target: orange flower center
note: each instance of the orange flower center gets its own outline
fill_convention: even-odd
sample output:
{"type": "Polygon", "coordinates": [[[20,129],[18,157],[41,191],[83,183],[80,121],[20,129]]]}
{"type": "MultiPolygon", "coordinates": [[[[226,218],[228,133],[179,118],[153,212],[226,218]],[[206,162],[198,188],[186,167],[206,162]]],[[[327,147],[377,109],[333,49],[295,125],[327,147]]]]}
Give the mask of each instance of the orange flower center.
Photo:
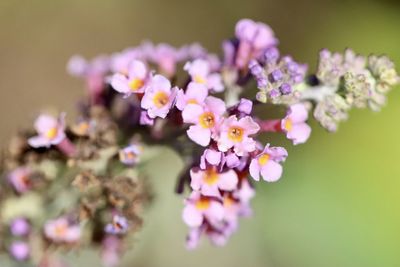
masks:
{"type": "Polygon", "coordinates": [[[215,124],[215,118],[213,113],[211,112],[206,112],[202,114],[201,114],[199,118],[199,122],[202,127],[205,128],[212,128],[215,124]]]}
{"type": "Polygon", "coordinates": [[[206,82],[205,78],[204,78],[200,75],[195,75],[193,78],[193,79],[196,83],[205,84],[206,82]]]}
{"type": "Polygon", "coordinates": [[[213,184],[217,183],[218,179],[219,179],[219,175],[217,171],[213,168],[212,169],[208,169],[204,172],[204,176],[203,179],[205,183],[209,185],[213,185],[213,184]]]}
{"type": "Polygon", "coordinates": [[[233,126],[229,128],[228,134],[228,138],[234,142],[241,142],[243,138],[244,130],[243,128],[237,126],[233,126]]]}
{"type": "Polygon", "coordinates": [[[57,136],[58,130],[56,127],[54,127],[50,129],[45,133],[45,136],[49,139],[53,139],[57,136]]]}
{"type": "Polygon", "coordinates": [[[210,205],[210,200],[207,198],[201,197],[203,198],[201,198],[197,201],[195,205],[197,209],[203,211],[208,209],[210,205]]]}
{"type": "Polygon", "coordinates": [[[223,203],[225,207],[229,207],[228,208],[232,206],[235,202],[233,198],[229,196],[225,196],[227,197],[224,197],[223,203]]]}
{"type": "Polygon", "coordinates": [[[270,155],[268,154],[264,154],[262,155],[258,158],[258,162],[261,166],[265,166],[263,165],[267,164],[270,159],[270,155]]]}
{"type": "Polygon", "coordinates": [[[284,127],[287,131],[291,131],[293,126],[292,120],[290,119],[286,119],[284,125],[284,127]]]}
{"type": "Polygon", "coordinates": [[[158,108],[160,108],[164,106],[169,102],[169,98],[167,94],[161,90],[154,95],[153,100],[154,105],[158,108]]]}
{"type": "Polygon", "coordinates": [[[140,79],[135,78],[129,82],[129,87],[130,87],[133,92],[134,90],[134,92],[143,87],[144,83],[144,81],[140,79]]]}
{"type": "Polygon", "coordinates": [[[187,104],[198,104],[197,100],[195,99],[189,99],[187,102],[187,104]]]}
{"type": "Polygon", "coordinates": [[[66,233],[67,229],[67,225],[63,223],[64,224],[60,224],[55,227],[55,234],[58,236],[64,236],[66,233]]]}

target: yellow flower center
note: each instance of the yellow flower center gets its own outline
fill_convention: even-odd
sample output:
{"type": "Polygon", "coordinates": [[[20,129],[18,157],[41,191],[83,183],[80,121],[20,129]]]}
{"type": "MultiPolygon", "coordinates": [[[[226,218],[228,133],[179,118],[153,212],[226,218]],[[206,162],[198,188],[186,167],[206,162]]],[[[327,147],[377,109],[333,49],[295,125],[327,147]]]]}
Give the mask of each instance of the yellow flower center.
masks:
{"type": "Polygon", "coordinates": [[[45,133],[45,136],[49,139],[53,139],[57,136],[58,130],[56,127],[54,127],[50,129],[45,133]]]}
{"type": "Polygon", "coordinates": [[[225,196],[227,197],[224,197],[223,203],[225,207],[229,207],[228,208],[232,206],[234,203],[235,202],[233,198],[229,196],[225,196]]]}
{"type": "Polygon", "coordinates": [[[144,83],[144,81],[140,79],[135,78],[129,82],[129,87],[130,87],[133,92],[134,90],[134,92],[143,87],[144,83]]]}
{"type": "Polygon", "coordinates": [[[286,119],[284,125],[284,127],[287,131],[291,131],[293,126],[292,120],[290,119],[286,119]]]}
{"type": "Polygon", "coordinates": [[[262,155],[258,158],[258,162],[261,166],[265,166],[263,165],[267,164],[270,159],[270,155],[268,154],[264,154],[262,155]]]}
{"type": "Polygon", "coordinates": [[[198,104],[197,100],[195,99],[189,99],[187,102],[187,104],[198,104]]]}
{"type": "Polygon", "coordinates": [[[195,205],[197,209],[203,211],[208,209],[210,205],[210,200],[207,198],[203,198],[203,197],[201,198],[197,201],[195,205]]]}
{"type": "Polygon", "coordinates": [[[211,169],[207,169],[204,173],[204,175],[203,179],[205,183],[209,185],[213,185],[213,184],[217,183],[217,182],[219,178],[218,172],[213,168],[211,169]]]}
{"type": "Polygon", "coordinates": [[[55,228],[55,232],[56,236],[57,236],[61,237],[65,235],[67,230],[67,225],[63,223],[63,224],[56,225],[55,228]]]}
{"type": "Polygon", "coordinates": [[[195,75],[193,78],[193,79],[196,83],[205,84],[206,82],[205,78],[204,78],[200,75],[195,75]]]}
{"type": "Polygon", "coordinates": [[[228,138],[234,142],[241,142],[243,138],[244,130],[243,128],[237,126],[233,126],[229,128],[228,133],[228,138]]]}
{"type": "Polygon", "coordinates": [[[211,112],[206,112],[202,114],[201,114],[199,118],[199,122],[202,127],[205,128],[212,128],[215,124],[215,118],[213,113],[211,112]]]}
{"type": "Polygon", "coordinates": [[[164,106],[169,102],[169,98],[167,94],[161,90],[154,95],[153,100],[154,105],[158,108],[160,108],[164,106]]]}

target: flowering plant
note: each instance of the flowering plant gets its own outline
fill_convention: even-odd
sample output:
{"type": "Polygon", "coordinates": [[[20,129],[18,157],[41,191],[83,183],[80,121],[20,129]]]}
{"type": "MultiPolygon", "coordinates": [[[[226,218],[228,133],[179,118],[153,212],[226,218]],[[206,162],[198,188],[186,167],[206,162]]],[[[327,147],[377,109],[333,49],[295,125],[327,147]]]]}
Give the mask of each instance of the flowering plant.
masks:
{"type": "Polygon", "coordinates": [[[141,169],[144,163],[151,160],[151,145],[166,145],[175,150],[185,162],[185,167],[177,181],[176,192],[184,195],[182,219],[189,228],[186,244],[189,249],[197,247],[201,236],[207,236],[214,245],[223,245],[238,228],[239,218],[251,216],[250,200],[255,196],[255,184],[260,181],[275,182],[283,175],[283,164],[288,156],[286,148],[261,143],[258,138],[265,132],[281,133],[295,145],[303,144],[310,138],[311,128],[307,122],[310,114],[328,131],[336,131],[340,122],[346,120],[351,108],[369,108],[377,112],[385,103],[387,92],[400,81],[392,61],[385,56],[361,56],[348,49],[341,53],[333,53],[327,50],[321,50],[316,72],[307,74],[307,65],[296,62],[292,57],[279,55],[278,41],[271,28],[265,24],[244,18],[235,26],[235,37],[222,43],[223,57],[212,54],[196,43],[177,48],[163,43],[155,45],[149,42],[109,55],[101,55],[89,61],[80,56],[73,56],[68,64],[68,72],[86,81],[88,97],[79,102],[79,116],[74,123],[66,124],[66,114],[41,114],[34,123],[35,133],[30,130],[20,133],[11,140],[8,151],[2,159],[3,178],[0,194],[0,245],[15,261],[26,261],[39,266],[54,266],[58,262],[53,253],[60,249],[75,249],[88,246],[100,246],[103,263],[107,266],[117,266],[120,253],[127,249],[127,238],[139,230],[142,220],[142,211],[151,198],[151,190],[141,169]],[[267,105],[285,113],[280,116],[266,118],[263,110],[267,105]],[[258,87],[255,95],[252,87],[258,87]]]}

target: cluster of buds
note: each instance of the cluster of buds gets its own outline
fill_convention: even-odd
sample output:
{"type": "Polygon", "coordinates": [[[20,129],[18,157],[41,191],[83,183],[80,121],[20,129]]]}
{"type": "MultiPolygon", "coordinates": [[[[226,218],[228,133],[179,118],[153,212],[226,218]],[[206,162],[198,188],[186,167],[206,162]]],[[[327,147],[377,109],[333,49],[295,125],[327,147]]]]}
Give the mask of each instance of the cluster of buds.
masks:
{"type": "Polygon", "coordinates": [[[320,123],[325,128],[330,131],[336,131],[339,122],[347,119],[349,110],[353,107],[358,108],[369,108],[374,111],[379,111],[386,102],[386,95],[394,85],[398,84],[400,80],[393,63],[388,57],[371,55],[368,57],[357,55],[350,49],[346,49],[344,53],[332,53],[327,50],[321,50],[320,55],[318,69],[315,77],[317,86],[313,90],[309,90],[303,95],[303,99],[307,99],[316,101],[316,106],[314,116],[320,123]]]}
{"type": "Polygon", "coordinates": [[[103,261],[109,266],[117,265],[120,253],[126,248],[124,241],[126,236],[135,232],[142,223],[141,212],[150,195],[139,167],[147,147],[157,143],[169,146],[182,156],[186,165],[178,180],[177,193],[189,192],[185,197],[182,218],[189,228],[187,248],[194,249],[203,235],[217,245],[223,245],[238,228],[240,218],[252,215],[250,200],[255,196],[255,183],[259,181],[276,182],[283,176],[282,164],[289,154],[285,148],[261,143],[258,138],[265,132],[280,132],[295,145],[306,143],[312,131],[307,122],[310,111],[327,130],[336,131],[337,123],[347,118],[347,112],[352,107],[369,107],[376,111],[384,102],[385,93],[400,80],[392,63],[387,57],[371,56],[367,59],[348,50],[343,55],[322,50],[317,73],[306,76],[307,66],[296,62],[289,56],[280,57],[277,40],[272,30],[265,24],[246,19],[237,22],[234,38],[223,43],[224,57],[220,59],[196,44],[176,48],[166,44],[155,45],[149,42],[109,55],[102,55],[90,61],[75,55],[68,64],[68,72],[85,79],[88,89],[88,98],[80,102],[79,109],[81,116],[73,125],[67,126],[64,113],[57,117],[46,114],[40,115],[34,124],[37,134],[25,133],[12,142],[8,155],[3,159],[7,185],[0,193],[3,210],[1,214],[1,241],[16,260],[31,260],[35,262],[48,262],[47,253],[30,253],[57,247],[75,248],[93,244],[101,246],[103,261]],[[286,107],[285,116],[268,118],[268,114],[259,113],[252,107],[265,103],[286,107]],[[241,96],[252,79],[257,83],[258,91],[254,98],[241,96]],[[27,202],[34,208],[13,208],[27,202]],[[33,245],[42,249],[29,249],[33,245]]]}

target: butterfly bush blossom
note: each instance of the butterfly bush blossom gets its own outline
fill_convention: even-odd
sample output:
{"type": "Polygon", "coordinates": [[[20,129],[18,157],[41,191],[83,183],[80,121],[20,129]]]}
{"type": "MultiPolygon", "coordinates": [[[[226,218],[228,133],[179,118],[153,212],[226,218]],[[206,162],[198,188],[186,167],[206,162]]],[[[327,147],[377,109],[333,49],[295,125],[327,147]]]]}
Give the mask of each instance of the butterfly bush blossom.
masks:
{"type": "Polygon", "coordinates": [[[117,266],[122,253],[128,249],[127,237],[136,233],[142,225],[142,211],[151,198],[151,189],[147,183],[143,166],[151,163],[150,146],[168,146],[181,156],[186,165],[177,179],[176,193],[183,195],[181,218],[188,228],[186,243],[187,249],[196,249],[204,236],[217,246],[223,246],[237,230],[241,219],[252,215],[251,200],[255,196],[258,183],[278,181],[285,178],[284,163],[289,156],[286,148],[262,141],[265,133],[276,132],[295,146],[306,143],[312,134],[308,121],[313,116],[327,131],[336,131],[340,122],[345,121],[351,108],[369,108],[375,111],[380,110],[386,102],[386,95],[400,80],[393,63],[388,57],[372,55],[364,57],[348,49],[341,53],[324,50],[320,52],[317,70],[309,74],[307,65],[299,62],[289,55],[281,55],[278,46],[279,42],[272,29],[266,24],[243,18],[237,23],[233,38],[222,42],[222,58],[209,52],[197,43],[176,47],[164,43],[154,44],[148,41],[122,51],[88,60],[75,55],[68,64],[68,72],[85,80],[87,87],[87,96],[78,103],[78,116],[75,120],[64,113],[57,114],[45,113],[39,114],[33,126],[35,131],[28,130],[19,134],[12,139],[2,163],[5,180],[0,201],[5,209],[0,218],[0,241],[11,258],[38,266],[48,266],[49,262],[57,261],[51,254],[61,248],[71,250],[94,246],[101,251],[101,259],[106,266],[117,266]],[[278,113],[264,112],[266,105],[276,107],[278,113]],[[27,207],[12,213],[15,203],[27,207]]]}

